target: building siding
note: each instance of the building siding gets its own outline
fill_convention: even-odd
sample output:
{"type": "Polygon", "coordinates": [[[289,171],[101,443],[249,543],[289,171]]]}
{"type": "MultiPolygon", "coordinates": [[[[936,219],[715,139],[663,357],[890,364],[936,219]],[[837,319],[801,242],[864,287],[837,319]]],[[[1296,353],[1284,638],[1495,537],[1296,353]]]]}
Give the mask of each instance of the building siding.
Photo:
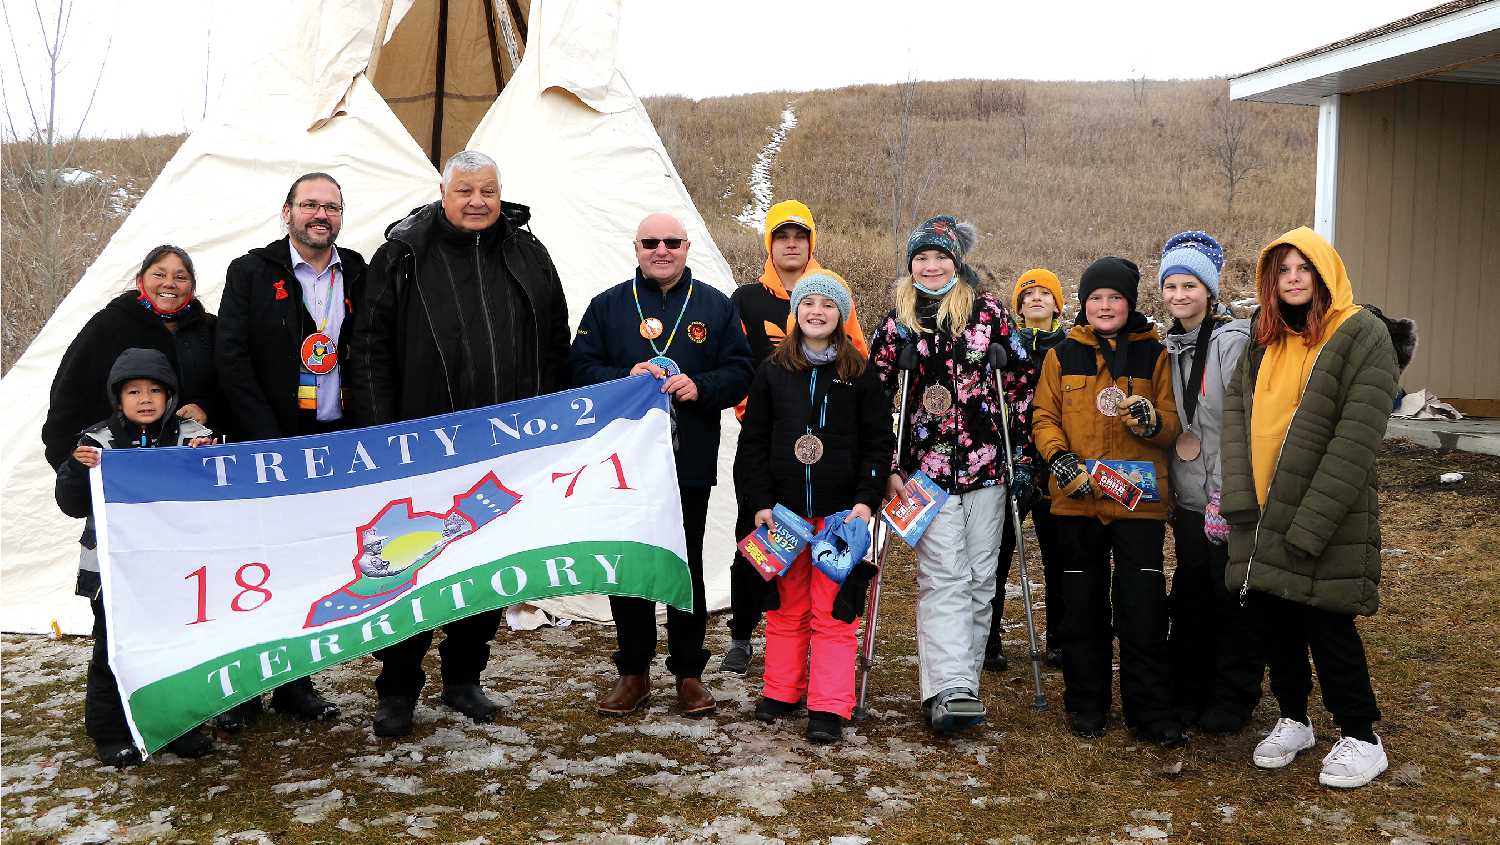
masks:
{"type": "Polygon", "coordinates": [[[1401,380],[1408,389],[1426,388],[1445,398],[1500,401],[1500,269],[1500,86],[1428,81],[1414,82],[1345,96],[1340,105],[1337,208],[1334,239],[1350,273],[1357,301],[1378,305],[1390,315],[1416,319],[1421,340],[1416,358],[1401,380]]]}

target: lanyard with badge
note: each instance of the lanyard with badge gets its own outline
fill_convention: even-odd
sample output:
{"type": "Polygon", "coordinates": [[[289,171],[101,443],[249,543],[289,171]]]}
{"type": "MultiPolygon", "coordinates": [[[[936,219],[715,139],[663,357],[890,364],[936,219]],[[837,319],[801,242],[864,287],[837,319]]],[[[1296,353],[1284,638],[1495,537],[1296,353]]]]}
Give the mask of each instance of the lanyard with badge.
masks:
{"type": "Polygon", "coordinates": [[[657,347],[656,340],[664,333],[664,324],[658,317],[645,317],[640,302],[638,284],[638,280],[632,283],[632,292],[636,309],[640,320],[639,331],[641,336],[648,341],[655,355],[650,362],[663,368],[669,377],[681,373],[681,368],[675,361],[666,355],[674,340],[693,295],[695,280],[690,279],[686,298],[663,347],[657,347]]]}
{"type": "Polygon", "coordinates": [[[337,283],[338,265],[333,265],[330,270],[326,299],[322,304],[321,315],[313,315],[317,329],[305,337],[301,344],[299,356],[302,370],[300,375],[298,396],[300,407],[316,409],[317,377],[331,373],[338,365],[337,343],[326,333],[332,318],[334,307],[341,305],[334,294],[337,283]]]}
{"type": "Polygon", "coordinates": [[[1191,461],[1197,459],[1201,452],[1201,440],[1198,434],[1188,428],[1193,424],[1203,385],[1207,355],[1214,326],[1211,318],[1206,317],[1198,329],[1190,373],[1184,372],[1186,379],[1182,386],[1184,421],[1183,430],[1174,443],[1176,453],[1182,461],[1191,461]]]}

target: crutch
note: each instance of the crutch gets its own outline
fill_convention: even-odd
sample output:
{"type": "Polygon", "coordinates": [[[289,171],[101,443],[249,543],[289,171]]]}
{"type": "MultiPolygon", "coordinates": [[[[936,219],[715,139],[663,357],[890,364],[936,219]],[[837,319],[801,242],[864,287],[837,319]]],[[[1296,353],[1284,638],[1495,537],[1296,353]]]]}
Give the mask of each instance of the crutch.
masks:
{"type": "MultiPolygon", "coordinates": [[[[1000,373],[1009,359],[1004,345],[992,343],[988,351],[988,361],[994,377],[1001,417],[1001,428],[1003,433],[1008,477],[1011,481],[1008,490],[1012,526],[1015,534],[1019,559],[1019,570],[1034,683],[1034,708],[1045,711],[1047,704],[1043,689],[1041,668],[1042,654],[1039,648],[1033,614],[1031,588],[1027,563],[1025,539],[1022,528],[1022,520],[1014,482],[1014,467],[1009,429],[1009,413],[1000,373]]],[[[997,590],[1004,590],[1006,586],[1002,583],[997,585],[997,590]]]]}
{"type": "MultiPolygon", "coordinates": [[[[892,541],[888,525],[878,511],[874,516],[876,523],[874,543],[874,558],[877,569],[871,583],[867,605],[864,635],[858,662],[859,676],[857,701],[852,715],[855,720],[863,720],[866,715],[865,703],[869,677],[874,661],[881,580],[887,552],[892,541]]],[[[898,347],[897,362],[900,378],[895,454],[899,460],[902,453],[906,428],[908,391],[911,375],[918,363],[918,354],[915,342],[909,340],[898,347]]]]}

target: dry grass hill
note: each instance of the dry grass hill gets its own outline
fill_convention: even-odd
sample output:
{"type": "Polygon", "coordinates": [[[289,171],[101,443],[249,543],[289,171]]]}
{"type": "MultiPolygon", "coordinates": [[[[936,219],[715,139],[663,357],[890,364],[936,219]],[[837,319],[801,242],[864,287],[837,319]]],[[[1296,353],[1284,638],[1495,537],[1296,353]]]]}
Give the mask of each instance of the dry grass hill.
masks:
{"type": "MultiPolygon", "coordinates": [[[[1227,210],[1225,180],[1212,152],[1223,145],[1226,86],[1220,81],[1057,83],[964,80],[708,99],[652,98],[646,106],[686,185],[741,283],[758,277],[764,256],[759,233],[735,220],[752,199],[750,169],[788,108],[797,120],[767,172],[773,199],[796,197],[810,204],[820,224],[819,258],[854,282],[867,320],[884,312],[906,230],[925,216],[945,212],[976,222],[983,237],[972,259],[1004,290],[1029,266],[1047,266],[1071,285],[1090,260],[1109,253],[1130,257],[1150,276],[1161,241],[1178,230],[1202,227],[1222,238],[1229,260],[1225,283],[1233,298],[1246,296],[1253,255],[1266,240],[1312,217],[1316,114],[1310,109],[1235,103],[1227,117],[1242,121],[1240,163],[1251,167],[1237,187],[1233,214],[1227,210]]],[[[72,178],[65,188],[60,278],[77,280],[180,144],[183,135],[82,142],[70,167],[102,178],[72,178]]],[[[37,146],[19,142],[3,148],[3,344],[0,365],[8,370],[65,292],[42,285],[35,239],[36,173],[42,170],[37,146]]],[[[1151,285],[1144,285],[1143,308],[1156,306],[1151,285]]]]}
{"type": "MultiPolygon", "coordinates": [[[[769,172],[774,199],[797,198],[809,203],[820,226],[818,258],[853,281],[867,319],[884,312],[907,230],[926,216],[946,212],[976,222],[982,237],[972,259],[1005,291],[1026,268],[1048,266],[1070,287],[1091,260],[1110,253],[1133,259],[1151,276],[1164,238],[1188,228],[1204,228],[1221,238],[1227,250],[1226,288],[1236,297],[1250,295],[1249,275],[1258,250],[1268,239],[1312,219],[1316,111],[1308,109],[1235,103],[1229,117],[1243,120],[1241,162],[1253,165],[1238,187],[1232,215],[1226,208],[1226,184],[1211,152],[1224,137],[1216,125],[1228,94],[1222,81],[1085,83],[964,80],[908,86],[868,86],[795,94],[761,94],[696,102],[681,98],[654,98],[646,105],[686,185],[741,282],[757,278],[765,256],[759,234],[733,220],[751,199],[748,169],[789,107],[797,119],[769,172]],[[902,162],[903,111],[907,141],[902,162]]],[[[1143,284],[1143,307],[1156,307],[1154,298],[1143,284]]]]}

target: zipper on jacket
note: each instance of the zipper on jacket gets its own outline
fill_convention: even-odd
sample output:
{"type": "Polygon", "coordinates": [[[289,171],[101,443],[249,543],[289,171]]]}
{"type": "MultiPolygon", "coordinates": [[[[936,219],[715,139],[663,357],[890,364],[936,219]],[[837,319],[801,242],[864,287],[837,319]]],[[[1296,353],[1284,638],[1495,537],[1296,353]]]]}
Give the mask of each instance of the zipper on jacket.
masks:
{"type": "MultiPolygon", "coordinates": [[[[1245,577],[1239,592],[1239,603],[1242,608],[1246,606],[1255,553],[1258,549],[1259,532],[1265,515],[1265,508],[1262,506],[1252,541],[1252,550],[1248,559],[1245,577]]],[[[1271,501],[1279,463],[1292,428],[1302,407],[1300,398],[1289,422],[1278,451],[1277,458],[1272,470],[1272,478],[1268,486],[1266,501],[1267,506],[1271,501]]],[[[1326,342],[1319,350],[1309,371],[1309,381],[1326,346],[1326,342]]],[[[1253,422],[1250,428],[1251,466],[1252,485],[1254,481],[1253,468],[1253,422]]],[[[1253,404],[1250,417],[1253,421],[1253,404]]]]}
{"type": "Polygon", "coordinates": [[[491,358],[492,384],[491,401],[500,402],[498,386],[498,351],[496,344],[492,320],[485,292],[485,287],[480,249],[481,233],[475,233],[473,245],[476,270],[476,279],[481,307],[485,320],[491,358]]]}
{"type": "MultiPolygon", "coordinates": [[[[450,405],[450,410],[458,410],[452,390],[451,377],[442,348],[441,340],[437,332],[424,296],[419,286],[416,290],[416,294],[422,305],[424,315],[429,327],[444,375],[446,388],[450,405]]],[[[410,256],[412,281],[414,288],[416,281],[415,256],[413,252],[410,256]]],[[[396,305],[399,309],[399,298],[396,305]]]]}
{"type": "Polygon", "coordinates": [[[543,384],[541,373],[541,363],[543,355],[543,340],[538,317],[538,309],[520,276],[509,265],[502,243],[502,260],[506,265],[522,294],[527,300],[533,324],[533,334],[535,351],[534,362],[534,371],[536,395],[542,395],[547,392],[547,386],[543,384]]]}

